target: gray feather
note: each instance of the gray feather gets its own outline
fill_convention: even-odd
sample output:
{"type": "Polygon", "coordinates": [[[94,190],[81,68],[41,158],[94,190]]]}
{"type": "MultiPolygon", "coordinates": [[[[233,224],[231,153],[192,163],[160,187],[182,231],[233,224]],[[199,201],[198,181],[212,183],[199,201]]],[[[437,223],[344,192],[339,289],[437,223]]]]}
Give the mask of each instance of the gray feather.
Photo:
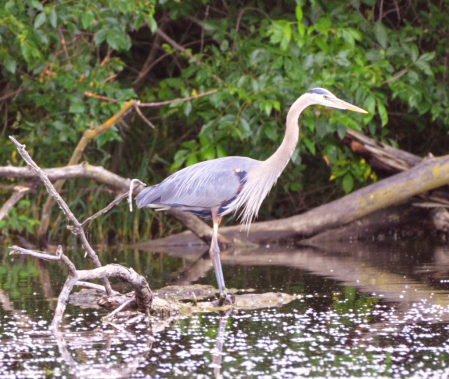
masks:
{"type": "Polygon", "coordinates": [[[203,162],[188,167],[173,174],[159,184],[145,189],[139,193],[136,198],[137,204],[139,208],[146,207],[152,207],[157,208],[167,206],[172,206],[181,208],[208,209],[219,205],[234,198],[238,193],[241,188],[241,183],[238,176],[233,170],[249,171],[261,163],[259,161],[244,157],[227,157],[203,162]]]}

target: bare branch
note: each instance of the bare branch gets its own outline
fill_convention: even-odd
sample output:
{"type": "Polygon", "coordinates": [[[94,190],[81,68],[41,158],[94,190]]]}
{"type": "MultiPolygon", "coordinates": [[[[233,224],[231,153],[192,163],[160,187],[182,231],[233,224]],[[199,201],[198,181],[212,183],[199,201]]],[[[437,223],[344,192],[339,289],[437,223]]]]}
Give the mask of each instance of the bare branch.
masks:
{"type": "MultiPolygon", "coordinates": [[[[175,49],[183,53],[188,57],[191,59],[192,58],[193,58],[192,54],[182,46],[180,45],[161,30],[157,29],[156,33],[159,35],[175,49]]],[[[218,82],[223,84],[223,80],[214,74],[212,74],[212,77],[218,82]]],[[[202,65],[202,63],[200,60],[196,60],[193,62],[197,65],[202,65]]]]}
{"type": "Polygon", "coordinates": [[[66,42],[65,38],[62,31],[60,27],[58,27],[57,30],[59,34],[61,42],[67,62],[67,66],[70,70],[73,67],[71,63],[70,57],[67,49],[66,42]]]}
{"type": "MultiPolygon", "coordinates": [[[[101,262],[89,243],[84,232],[83,228],[66,203],[58,193],[53,185],[45,174],[32,159],[26,150],[24,145],[21,144],[10,135],[10,138],[16,146],[20,154],[27,164],[34,169],[45,186],[49,194],[58,204],[68,219],[72,224],[72,231],[78,235],[83,246],[86,252],[94,263],[95,267],[101,267],[101,262]]],[[[112,294],[112,289],[108,280],[105,278],[101,280],[106,289],[108,294],[112,294]]]]}
{"type": "Polygon", "coordinates": [[[108,277],[117,277],[124,281],[129,283],[134,287],[136,300],[137,308],[141,310],[145,310],[151,307],[153,296],[152,292],[145,278],[137,273],[131,268],[127,268],[117,264],[108,264],[108,265],[90,270],[78,270],[77,272],[78,280],[87,281],[108,277]]]}
{"type": "Polygon", "coordinates": [[[14,137],[10,136],[11,141],[15,144],[17,149],[22,157],[31,168],[33,168],[45,186],[48,192],[60,206],[62,210],[66,216],[74,226],[80,226],[79,222],[71,211],[66,203],[56,191],[53,185],[45,174],[37,165],[32,159],[26,150],[24,145],[20,144],[14,137]]]}
{"type": "Polygon", "coordinates": [[[124,199],[128,198],[128,192],[127,192],[118,196],[107,206],[92,216],[86,219],[86,220],[80,225],[83,229],[86,225],[89,226],[93,220],[104,214],[105,214],[111,209],[118,204],[124,199]]]}
{"type": "Polygon", "coordinates": [[[143,121],[153,129],[155,129],[155,127],[143,114],[139,108],[140,107],[135,107],[135,109],[136,111],[143,121]]]}
{"type": "Polygon", "coordinates": [[[101,100],[105,101],[110,102],[116,103],[118,101],[115,99],[104,96],[99,95],[94,93],[90,91],[85,91],[84,94],[87,97],[92,97],[101,100]]]}
{"type": "Polygon", "coordinates": [[[28,89],[28,86],[23,87],[21,86],[20,85],[19,89],[13,92],[11,92],[5,95],[0,98],[0,102],[1,102],[13,96],[15,96],[28,89]]]}
{"type": "Polygon", "coordinates": [[[140,107],[159,107],[176,103],[187,101],[189,101],[206,96],[216,93],[219,90],[215,89],[209,91],[192,96],[184,98],[180,98],[172,100],[160,102],[145,103],[141,103],[136,106],[140,107]]]}
{"type": "Polygon", "coordinates": [[[72,276],[76,275],[76,268],[74,264],[70,260],[70,259],[63,254],[62,246],[60,244],[56,250],[56,254],[54,255],[38,251],[26,249],[16,246],[10,247],[11,251],[10,254],[23,254],[33,256],[37,258],[49,261],[59,261],[67,267],[69,271],[72,276]]]}
{"type": "MultiPolygon", "coordinates": [[[[106,292],[106,290],[104,286],[93,283],[81,281],[77,281],[75,285],[81,287],[93,289],[103,292],[106,292]]],[[[118,292],[114,290],[114,294],[118,294],[118,292]]]]}
{"type": "Polygon", "coordinates": [[[32,256],[41,259],[49,261],[61,261],[60,256],[56,255],[51,255],[47,253],[41,253],[43,252],[33,250],[25,249],[15,245],[14,245],[10,247],[11,250],[10,255],[17,254],[23,254],[32,256]]]}
{"type": "Polygon", "coordinates": [[[102,321],[107,322],[109,322],[114,316],[133,302],[136,300],[133,298],[131,298],[125,302],[118,307],[113,311],[104,317],[103,316],[102,321]]]}
{"type": "MultiPolygon", "coordinates": [[[[115,174],[107,170],[100,166],[93,166],[85,162],[78,165],[68,166],[55,168],[43,169],[42,170],[51,182],[61,179],[67,179],[84,178],[91,179],[120,191],[127,191],[129,188],[130,180],[115,174]]],[[[0,177],[8,177],[21,178],[38,179],[39,177],[37,173],[28,166],[21,167],[9,166],[0,167],[0,177]]]]}
{"type": "Polygon", "coordinates": [[[16,186],[14,188],[15,192],[13,194],[3,205],[0,210],[0,220],[1,220],[8,214],[9,210],[15,206],[15,204],[21,200],[31,188],[32,187],[16,186]]]}
{"type": "MultiPolygon", "coordinates": [[[[92,166],[87,163],[82,163],[80,165],[46,169],[42,170],[50,180],[78,178],[88,178],[99,182],[114,188],[119,191],[129,191],[131,180],[119,176],[107,170],[102,167],[92,166]]],[[[192,214],[174,210],[168,213],[176,218],[206,242],[210,244],[210,237],[212,234],[212,228],[207,224],[196,216],[192,214]]],[[[37,178],[38,176],[34,170],[30,170],[29,167],[19,167],[8,166],[4,167],[0,167],[0,176],[6,177],[37,178]]],[[[141,186],[131,187],[132,195],[137,195],[141,190],[141,186]]],[[[225,244],[233,243],[225,238],[219,237],[219,242],[225,244]]],[[[145,186],[140,180],[134,180],[145,186]]],[[[129,203],[132,204],[132,199],[128,199],[129,203]]],[[[129,210],[132,211],[132,205],[129,210]]]]}
{"type": "Polygon", "coordinates": [[[409,70],[405,69],[395,76],[389,79],[382,82],[382,84],[386,84],[390,82],[392,82],[398,79],[407,73],[408,71],[409,70]]]}
{"type": "MultiPolygon", "coordinates": [[[[151,307],[153,299],[153,294],[145,278],[137,273],[131,268],[127,268],[117,264],[111,264],[90,270],[77,270],[73,263],[63,253],[62,246],[59,245],[55,255],[32,250],[24,249],[17,246],[12,246],[10,255],[16,253],[29,255],[41,259],[62,262],[69,270],[69,275],[59,295],[54,317],[50,329],[56,329],[61,321],[64,313],[69,295],[75,285],[78,285],[103,290],[107,292],[107,287],[105,287],[83,282],[88,280],[105,279],[111,277],[117,277],[126,282],[130,283],[134,288],[136,305],[139,310],[147,311],[151,307]]],[[[109,296],[117,294],[117,292],[110,290],[109,296]]]]}

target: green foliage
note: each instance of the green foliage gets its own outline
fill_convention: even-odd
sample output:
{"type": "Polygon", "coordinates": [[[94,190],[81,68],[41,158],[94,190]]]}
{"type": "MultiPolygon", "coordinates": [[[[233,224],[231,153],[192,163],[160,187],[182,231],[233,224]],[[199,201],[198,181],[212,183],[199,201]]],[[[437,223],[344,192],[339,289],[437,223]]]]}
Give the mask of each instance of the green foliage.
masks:
{"type": "MultiPolygon", "coordinates": [[[[51,151],[51,157],[68,159],[82,131],[100,124],[119,110],[123,102],[136,96],[132,87],[113,79],[125,66],[120,58],[113,55],[113,51],[128,51],[131,46],[131,39],[128,33],[132,28],[138,28],[151,19],[154,11],[154,1],[148,0],[129,1],[125,0],[81,1],[73,2],[55,1],[49,2],[8,0],[0,12],[0,60],[4,63],[3,80],[20,84],[18,101],[9,103],[9,112],[21,116],[21,121],[15,127],[14,134],[19,134],[21,140],[42,151],[51,151]],[[87,91],[110,98],[110,103],[86,95],[87,91]],[[69,149],[61,149],[65,145],[69,149]]],[[[101,138],[109,140],[119,138],[116,130],[101,138]]],[[[6,159],[12,148],[2,152],[2,158],[6,159]]]]}
{"type": "Polygon", "coordinates": [[[29,200],[22,200],[18,203],[17,207],[13,208],[9,211],[7,219],[0,220],[0,228],[7,237],[9,232],[15,232],[22,233],[26,231],[31,234],[36,232],[35,227],[39,225],[40,221],[29,217],[28,215],[24,214],[24,210],[26,210],[31,204],[29,200]]]}
{"type": "MultiPolygon", "coordinates": [[[[313,87],[326,87],[341,98],[365,108],[370,114],[365,115],[318,107],[307,109],[301,118],[302,135],[292,160],[265,209],[278,209],[284,194],[318,186],[306,180],[310,176],[300,156],[323,157],[321,186],[326,186],[330,176],[346,193],[376,179],[369,166],[338,142],[348,127],[368,133],[385,143],[402,145],[416,153],[427,153],[431,146],[436,154],[443,153],[449,124],[446,69],[448,2],[418,0],[399,10],[385,3],[382,8],[375,0],[318,2],[314,0],[271,2],[244,1],[239,3],[218,1],[136,0],[64,1],[8,0],[0,11],[0,58],[1,78],[7,91],[0,109],[6,120],[0,157],[20,165],[6,136],[13,133],[30,147],[36,161],[46,166],[65,164],[82,132],[103,122],[119,110],[124,101],[134,97],[144,101],[161,101],[190,96],[212,89],[219,89],[214,95],[149,110],[146,114],[157,127],[151,132],[134,114],[101,136],[85,153],[91,163],[107,165],[114,160],[117,173],[156,183],[173,171],[200,161],[230,155],[241,155],[264,160],[279,146],[284,134],[286,110],[298,96],[313,87]],[[435,138],[427,143],[420,136],[424,130],[432,130],[435,138]],[[157,26],[172,40],[155,37],[157,26]],[[324,161],[332,167],[330,175],[324,161]]],[[[80,201],[78,193],[68,196],[87,213],[92,213],[92,202],[80,201]]]]}

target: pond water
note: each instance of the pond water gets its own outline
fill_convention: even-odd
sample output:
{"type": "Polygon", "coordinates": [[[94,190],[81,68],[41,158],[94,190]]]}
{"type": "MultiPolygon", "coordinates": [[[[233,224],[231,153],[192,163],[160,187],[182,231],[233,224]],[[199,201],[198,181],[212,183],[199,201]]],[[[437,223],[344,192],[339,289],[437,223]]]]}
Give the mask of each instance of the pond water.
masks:
{"type": "MultiPolygon", "coordinates": [[[[226,284],[230,288],[253,290],[257,293],[282,291],[297,298],[284,306],[249,310],[238,309],[228,314],[200,313],[176,319],[143,321],[132,328],[116,328],[101,321],[106,312],[99,309],[83,309],[73,305],[68,306],[60,332],[55,335],[47,331],[52,318],[56,298],[65,279],[65,272],[54,263],[47,264],[30,257],[9,256],[7,250],[1,251],[0,284],[0,378],[93,377],[101,378],[178,377],[249,377],[272,378],[307,377],[404,377],[441,378],[449,376],[449,249],[420,240],[385,244],[334,244],[325,251],[311,248],[289,249],[277,246],[248,250],[224,252],[222,258],[226,284]]],[[[141,250],[124,250],[104,249],[101,253],[101,261],[123,263],[146,275],[153,290],[171,284],[215,284],[212,267],[201,247],[158,253],[141,250]]],[[[68,252],[79,268],[90,266],[74,248],[68,252]]],[[[128,290],[123,284],[115,282],[116,289],[128,290]]]]}

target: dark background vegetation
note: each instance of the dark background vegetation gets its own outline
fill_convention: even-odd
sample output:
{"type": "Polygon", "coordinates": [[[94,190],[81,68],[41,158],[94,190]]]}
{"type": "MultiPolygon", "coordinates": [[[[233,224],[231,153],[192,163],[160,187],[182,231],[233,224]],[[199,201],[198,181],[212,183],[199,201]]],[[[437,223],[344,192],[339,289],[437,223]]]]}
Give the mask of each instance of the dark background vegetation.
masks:
{"type": "MultiPolygon", "coordinates": [[[[262,208],[259,219],[288,217],[340,196],[377,179],[367,163],[338,142],[348,126],[375,138],[417,154],[445,155],[449,128],[447,84],[449,0],[372,0],[334,1],[305,0],[267,1],[130,0],[64,1],[10,0],[0,6],[0,164],[24,165],[8,138],[11,134],[27,146],[35,161],[43,168],[66,165],[83,131],[101,124],[118,111],[126,100],[139,98],[141,102],[172,100],[218,88],[217,94],[188,102],[147,110],[145,114],[157,128],[153,131],[134,113],[91,143],[82,159],[102,166],[124,177],[137,178],[154,185],[174,171],[202,160],[236,154],[264,160],[277,148],[283,137],[285,116],[289,106],[300,95],[312,87],[325,87],[343,99],[365,108],[370,114],[363,115],[316,107],[306,110],[300,120],[302,131],[299,144],[288,167],[262,208]],[[169,38],[164,38],[156,32],[157,27],[169,38]]],[[[129,241],[165,235],[181,227],[161,214],[146,210],[129,213],[124,204],[91,225],[91,238],[99,242],[129,241]]],[[[40,186],[19,203],[0,224],[1,231],[8,242],[19,234],[35,235],[46,193],[40,186]]],[[[112,200],[115,194],[109,189],[90,181],[74,180],[66,183],[62,194],[77,215],[91,215],[112,200]]],[[[68,235],[64,218],[55,206],[49,235],[55,243],[68,235]]],[[[1,200],[6,201],[18,180],[6,179],[1,182],[1,200]]]]}

